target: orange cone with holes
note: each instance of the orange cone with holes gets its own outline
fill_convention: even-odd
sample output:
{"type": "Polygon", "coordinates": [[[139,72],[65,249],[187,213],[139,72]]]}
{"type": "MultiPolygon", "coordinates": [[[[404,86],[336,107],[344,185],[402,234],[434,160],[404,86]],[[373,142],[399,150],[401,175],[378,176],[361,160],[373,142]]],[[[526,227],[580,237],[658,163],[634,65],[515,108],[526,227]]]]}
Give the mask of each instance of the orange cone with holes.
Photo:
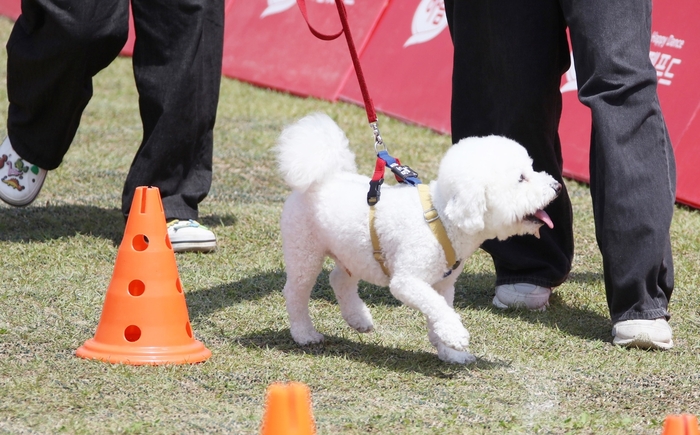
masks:
{"type": "Polygon", "coordinates": [[[305,384],[296,382],[285,383],[274,383],[268,386],[266,404],[261,430],[261,435],[312,435],[316,433],[311,403],[310,390],[305,384]]]}
{"type": "Polygon", "coordinates": [[[668,415],[665,421],[662,435],[700,435],[700,430],[698,426],[698,420],[696,416],[688,414],[683,414],[679,415],[668,415]]]}
{"type": "Polygon", "coordinates": [[[183,290],[179,276],[174,252],[168,238],[164,211],[158,187],[137,187],[122,241],[117,254],[113,275],[106,294],[102,314],[94,338],[87,341],[76,351],[76,355],[83,358],[101,360],[106,362],[136,365],[157,364],[181,364],[203,362],[211,356],[211,352],[200,342],[194,339],[183,290]]]}

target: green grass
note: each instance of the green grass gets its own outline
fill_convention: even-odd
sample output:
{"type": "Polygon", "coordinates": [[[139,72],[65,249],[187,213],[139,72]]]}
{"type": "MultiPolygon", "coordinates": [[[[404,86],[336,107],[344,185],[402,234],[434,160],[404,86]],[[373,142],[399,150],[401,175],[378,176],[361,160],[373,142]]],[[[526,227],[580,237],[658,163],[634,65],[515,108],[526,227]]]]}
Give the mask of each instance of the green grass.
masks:
{"type": "MultiPolygon", "coordinates": [[[[328,336],[325,344],[300,349],[290,337],[281,289],[285,281],[278,220],[287,189],[278,179],[270,150],[283,126],[314,110],[329,113],[348,134],[361,172],[370,175],[374,164],[372,137],[362,108],[277,93],[227,79],[223,82],[216,130],[214,179],[211,194],[201,206],[201,220],[215,230],[221,243],[217,253],[176,256],[195,335],[214,353],[208,361],[198,365],[145,367],[106,364],[75,357],[74,350],[94,336],[124,228],[119,208],[122,184],[142,133],[129,58],[120,58],[95,78],[95,95],[84,114],[80,130],[60,169],[51,172],[36,203],[20,209],[0,205],[0,433],[156,434],[207,433],[257,434],[263,413],[266,387],[274,381],[302,381],[310,386],[319,434],[488,434],[493,433],[660,434],[664,417],[674,413],[700,414],[700,231],[700,212],[677,206],[673,229],[677,279],[671,308],[676,347],[666,353],[613,348],[598,250],[595,243],[588,187],[569,180],[575,215],[576,255],[571,279],[556,290],[547,312],[499,311],[490,306],[495,276],[489,257],[480,251],[470,259],[459,281],[455,304],[472,336],[471,351],[479,358],[476,364],[464,367],[441,363],[428,342],[423,316],[399,304],[385,289],[363,284],[360,291],[373,313],[377,329],[372,334],[358,335],[343,323],[327,281],[328,267],[313,293],[312,314],[319,330],[328,336]]],[[[449,137],[380,116],[382,133],[393,154],[420,172],[422,179],[433,179],[439,158],[449,145],[449,137]]],[[[0,19],[0,36],[6,40],[12,23],[0,19]]]]}

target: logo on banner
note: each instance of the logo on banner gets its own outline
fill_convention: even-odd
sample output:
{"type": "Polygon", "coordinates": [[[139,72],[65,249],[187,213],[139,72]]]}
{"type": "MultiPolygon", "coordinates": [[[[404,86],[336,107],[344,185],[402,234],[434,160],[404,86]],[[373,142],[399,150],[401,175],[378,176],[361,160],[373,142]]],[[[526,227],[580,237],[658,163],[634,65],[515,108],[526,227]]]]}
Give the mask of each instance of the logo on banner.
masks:
{"type": "Polygon", "coordinates": [[[671,54],[673,50],[681,50],[685,41],[677,38],[673,35],[667,36],[662,35],[655,31],[652,35],[652,49],[650,52],[650,58],[657,72],[658,84],[663,85],[670,86],[674,75],[671,71],[672,67],[681,63],[681,59],[674,57],[675,53],[671,54]]]}
{"type": "Polygon", "coordinates": [[[428,42],[438,36],[448,25],[445,10],[444,0],[421,0],[419,5],[414,14],[411,26],[412,36],[403,44],[403,48],[416,44],[428,42]]]}
{"type": "MultiPolygon", "coordinates": [[[[271,15],[282,13],[291,8],[296,4],[296,0],[267,0],[267,8],[263,12],[260,17],[261,18],[271,15]]],[[[335,4],[335,0],[313,0],[313,2],[321,4],[335,4]]],[[[355,0],[343,0],[344,4],[349,5],[354,5],[355,0]]]]}
{"type": "MultiPolygon", "coordinates": [[[[682,63],[681,59],[673,56],[672,50],[681,50],[686,41],[678,38],[673,35],[668,36],[662,35],[655,31],[652,33],[651,43],[652,47],[649,54],[652,64],[656,70],[659,85],[670,86],[675,74],[671,71],[674,66],[682,63]]],[[[571,67],[566,73],[565,78],[565,82],[559,90],[563,93],[577,90],[577,85],[573,55],[571,52],[571,67]]]]}
{"type": "Polygon", "coordinates": [[[260,17],[261,18],[271,15],[277,14],[286,11],[292,7],[296,4],[296,0],[267,0],[267,8],[263,12],[260,17]]]}

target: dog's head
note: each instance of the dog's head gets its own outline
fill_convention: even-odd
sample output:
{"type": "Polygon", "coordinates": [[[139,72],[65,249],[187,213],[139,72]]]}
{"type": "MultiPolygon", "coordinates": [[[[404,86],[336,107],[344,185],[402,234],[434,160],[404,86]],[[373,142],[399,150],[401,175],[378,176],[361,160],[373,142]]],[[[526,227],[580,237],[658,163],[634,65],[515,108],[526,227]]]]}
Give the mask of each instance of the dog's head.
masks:
{"type": "Polygon", "coordinates": [[[437,188],[443,203],[445,218],[464,232],[470,234],[480,233],[487,238],[497,238],[502,240],[514,235],[531,234],[538,236],[541,225],[554,226],[544,209],[561,191],[562,185],[546,172],[534,172],[531,159],[524,148],[516,142],[500,136],[466,138],[452,146],[445,155],[439,168],[437,188]]]}

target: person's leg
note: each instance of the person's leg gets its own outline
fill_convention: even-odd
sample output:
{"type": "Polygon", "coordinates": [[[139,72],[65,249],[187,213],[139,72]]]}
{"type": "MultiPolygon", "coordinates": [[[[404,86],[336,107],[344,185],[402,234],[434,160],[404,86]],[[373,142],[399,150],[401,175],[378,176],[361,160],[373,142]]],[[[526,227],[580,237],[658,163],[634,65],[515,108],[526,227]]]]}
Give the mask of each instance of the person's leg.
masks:
{"type": "Polygon", "coordinates": [[[212,166],[213,130],[218,102],[222,63],[224,2],[220,0],[135,0],[132,4],[135,24],[136,36],[133,58],[135,78],[140,98],[140,109],[144,130],[143,140],[132,163],[125,185],[122,198],[123,215],[128,215],[135,189],[140,186],[154,186],[159,188],[167,219],[198,219],[198,205],[207,195],[211,186],[212,166]]]}
{"type": "Polygon", "coordinates": [[[95,1],[85,4],[69,1],[59,2],[44,0],[22,0],[22,12],[14,26],[7,44],[7,89],[9,102],[7,126],[8,136],[0,146],[0,198],[11,205],[22,206],[32,202],[41,189],[47,171],[59,166],[75,135],[83,111],[92,95],[92,77],[111,62],[118,54],[128,35],[128,1],[95,1]]]}
{"type": "Polygon", "coordinates": [[[651,0],[629,0],[613,2],[602,0],[575,1],[563,0],[562,4],[570,29],[580,100],[592,109],[591,161],[590,165],[591,185],[597,239],[603,258],[607,301],[613,323],[635,320],[669,319],[668,304],[673,288],[673,265],[670,240],[670,226],[674,209],[676,183],[675,162],[672,148],[657,96],[657,76],[649,57],[651,30],[651,0]]]}
{"type": "MultiPolygon", "coordinates": [[[[445,4],[455,51],[454,58],[452,104],[452,136],[454,144],[464,137],[499,134],[517,141],[525,147],[534,161],[534,170],[547,172],[563,184],[561,148],[557,131],[561,112],[560,80],[570,63],[564,23],[559,4],[552,0],[538,0],[534,2],[473,0],[467,1],[446,0],[445,4]]],[[[570,270],[573,254],[572,209],[567,192],[564,188],[561,194],[546,210],[554,221],[554,230],[542,229],[540,240],[530,236],[514,237],[505,241],[488,241],[482,246],[494,259],[498,285],[525,283],[548,287],[558,286],[566,279],[570,270]]]]}
{"type": "Polygon", "coordinates": [[[9,103],[7,129],[14,149],[25,159],[46,170],[52,170],[59,166],[73,139],[83,111],[92,95],[92,77],[108,65],[116,57],[126,41],[128,34],[128,1],[57,2],[48,0],[22,0],[22,13],[15,24],[7,44],[7,87],[9,103]]]}

